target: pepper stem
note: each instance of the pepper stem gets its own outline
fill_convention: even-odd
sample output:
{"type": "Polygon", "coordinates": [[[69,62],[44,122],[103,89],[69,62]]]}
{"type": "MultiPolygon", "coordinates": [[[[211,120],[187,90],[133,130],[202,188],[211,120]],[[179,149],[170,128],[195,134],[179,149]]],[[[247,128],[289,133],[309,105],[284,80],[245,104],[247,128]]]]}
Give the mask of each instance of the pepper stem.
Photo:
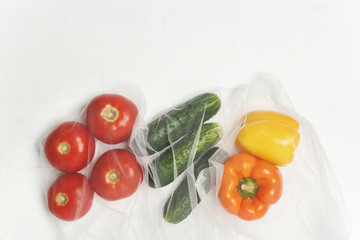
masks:
{"type": "Polygon", "coordinates": [[[253,199],[255,196],[258,190],[258,186],[256,182],[253,178],[241,178],[238,185],[238,191],[241,196],[247,199],[249,198],[253,199]]]}

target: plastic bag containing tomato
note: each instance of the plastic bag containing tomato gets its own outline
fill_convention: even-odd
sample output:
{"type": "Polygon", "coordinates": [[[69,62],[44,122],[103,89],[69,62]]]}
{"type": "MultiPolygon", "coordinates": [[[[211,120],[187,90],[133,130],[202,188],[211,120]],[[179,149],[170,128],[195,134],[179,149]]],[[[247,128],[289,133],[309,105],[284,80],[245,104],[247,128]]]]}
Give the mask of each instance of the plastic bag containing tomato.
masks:
{"type": "Polygon", "coordinates": [[[315,131],[309,122],[296,112],[280,83],[271,76],[264,74],[250,82],[233,89],[205,89],[197,95],[184,98],[180,103],[153,115],[134,129],[130,143],[131,148],[144,168],[144,178],[145,186],[142,190],[143,198],[138,199],[140,214],[135,214],[129,224],[130,230],[142,225],[141,232],[124,235],[126,239],[141,239],[141,235],[152,239],[296,239],[347,239],[348,233],[345,214],[337,194],[336,183],[315,131]]]}
{"type": "Polygon", "coordinates": [[[129,147],[128,143],[134,127],[140,124],[145,113],[146,104],[144,96],[138,88],[130,84],[123,84],[109,91],[95,96],[84,103],[83,111],[70,115],[67,120],[59,122],[42,137],[40,144],[40,156],[43,169],[43,185],[49,217],[56,225],[61,239],[78,239],[91,238],[100,234],[103,238],[109,239],[119,236],[119,232],[123,231],[124,224],[131,215],[136,202],[137,196],[143,180],[143,169],[129,147]]]}

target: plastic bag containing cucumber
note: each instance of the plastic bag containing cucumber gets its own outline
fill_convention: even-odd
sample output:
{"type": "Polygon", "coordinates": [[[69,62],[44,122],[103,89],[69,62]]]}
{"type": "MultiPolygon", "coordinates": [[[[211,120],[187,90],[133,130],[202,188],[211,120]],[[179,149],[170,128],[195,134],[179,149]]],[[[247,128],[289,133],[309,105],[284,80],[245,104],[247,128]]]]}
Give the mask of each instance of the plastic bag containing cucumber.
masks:
{"type": "Polygon", "coordinates": [[[308,121],[296,112],[280,83],[265,73],[253,81],[233,89],[219,88],[205,91],[155,115],[151,120],[140,125],[134,131],[130,142],[130,146],[144,167],[144,179],[147,187],[143,189],[142,198],[137,206],[138,215],[134,214],[129,222],[129,230],[125,239],[141,239],[143,235],[151,239],[283,239],[347,239],[348,232],[341,200],[338,195],[334,176],[314,130],[308,121]],[[141,232],[133,226],[141,226],[141,232]]]}

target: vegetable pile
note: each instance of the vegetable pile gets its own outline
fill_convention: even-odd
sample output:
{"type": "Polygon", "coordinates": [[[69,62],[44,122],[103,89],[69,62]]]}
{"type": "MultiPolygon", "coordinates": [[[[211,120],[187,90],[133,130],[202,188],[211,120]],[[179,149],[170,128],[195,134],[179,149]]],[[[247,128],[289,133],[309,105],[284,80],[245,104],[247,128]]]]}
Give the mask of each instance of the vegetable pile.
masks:
{"type": "Polygon", "coordinates": [[[206,194],[215,187],[208,171],[214,161],[221,163],[225,162],[220,187],[217,193],[218,200],[226,211],[245,220],[254,220],[262,218],[268,212],[270,205],[275,204],[281,197],[283,189],[283,180],[278,166],[285,166],[291,163],[300,140],[299,123],[289,116],[277,112],[258,110],[246,113],[239,124],[240,129],[235,139],[231,141],[238,149],[237,153],[229,157],[226,152],[217,145],[222,136],[222,128],[218,123],[209,121],[217,114],[221,107],[221,101],[215,93],[204,93],[189,100],[164,113],[160,114],[143,128],[146,144],[144,148],[146,157],[151,160],[142,167],[133,153],[126,149],[114,148],[101,154],[93,165],[89,178],[78,171],[89,169],[96,152],[96,143],[113,145],[125,142],[130,138],[138,112],[137,106],[131,101],[123,96],[114,94],[105,94],[95,97],[86,107],[84,124],[75,121],[62,123],[48,134],[44,147],[46,158],[53,167],[64,173],[55,180],[48,190],[47,197],[48,208],[53,215],[65,221],[76,220],[86,215],[91,208],[95,193],[102,198],[109,201],[119,200],[130,196],[135,193],[145,177],[148,186],[157,194],[158,189],[168,185],[179,179],[162,207],[162,216],[168,223],[177,224],[186,219],[201,201],[198,190],[195,184],[201,173],[205,180],[203,186],[206,194]],[[194,189],[194,195],[189,191],[194,189]]]}
{"type": "Polygon", "coordinates": [[[134,103],[128,99],[120,95],[110,94],[104,94],[96,97],[89,103],[86,109],[86,126],[78,122],[66,122],[62,123],[52,131],[48,136],[45,143],[45,154],[50,164],[55,168],[65,173],[56,179],[49,189],[47,196],[48,209],[57,217],[63,220],[70,221],[78,219],[82,217],[90,210],[93,200],[94,192],[104,199],[111,201],[125,198],[133,194],[141,183],[143,178],[143,173],[141,165],[137,161],[135,155],[124,149],[113,149],[102,154],[98,159],[93,167],[90,179],[78,172],[87,167],[94,157],[95,149],[95,138],[104,143],[109,144],[117,144],[126,141],[130,137],[138,111],[134,103]]]}
{"type": "Polygon", "coordinates": [[[299,123],[291,117],[277,112],[267,111],[253,111],[246,114],[242,121],[242,127],[237,136],[235,143],[238,148],[241,152],[230,157],[225,163],[221,185],[218,195],[220,202],[229,213],[239,216],[242,220],[255,220],[263,217],[268,210],[269,206],[275,203],[280,199],[282,192],[282,176],[279,170],[275,165],[284,166],[288,164],[293,160],[294,152],[298,145],[300,140],[300,136],[298,132],[299,127],[299,123]]]}
{"type": "MultiPolygon", "coordinates": [[[[219,111],[221,104],[220,100],[216,94],[210,93],[204,93],[176,107],[172,110],[161,115],[148,124],[148,132],[147,139],[149,153],[162,152],[150,163],[148,168],[149,178],[148,185],[155,188],[163,187],[174,181],[178,176],[182,177],[181,183],[177,186],[172,195],[166,202],[163,208],[163,216],[166,221],[170,223],[178,223],[185,219],[189,215],[195,206],[191,206],[191,201],[189,193],[189,187],[186,175],[182,175],[189,165],[194,166],[195,180],[202,169],[209,167],[209,159],[215,156],[218,148],[211,148],[219,141],[222,131],[221,126],[217,123],[208,123],[206,121],[212,118],[219,111]]],[[[196,202],[200,202],[199,197],[196,202]]]]}

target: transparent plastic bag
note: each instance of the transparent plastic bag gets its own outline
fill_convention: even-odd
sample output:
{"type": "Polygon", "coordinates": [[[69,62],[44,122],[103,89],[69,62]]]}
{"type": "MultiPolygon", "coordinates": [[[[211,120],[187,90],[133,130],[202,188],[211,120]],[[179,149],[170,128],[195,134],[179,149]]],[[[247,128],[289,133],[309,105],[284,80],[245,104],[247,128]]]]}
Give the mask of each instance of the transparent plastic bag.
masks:
{"type": "MultiPolygon", "coordinates": [[[[333,173],[316,133],[309,122],[296,112],[280,83],[267,74],[263,74],[247,85],[241,85],[234,89],[225,89],[221,88],[207,91],[217,95],[221,103],[220,109],[212,116],[207,116],[206,104],[212,104],[210,99],[194,108],[188,106],[194,102],[184,103],[159,113],[152,122],[140,125],[133,132],[130,146],[145,169],[144,178],[147,185],[143,190],[143,198],[139,200],[133,220],[129,225],[129,231],[125,239],[140,239],[143,235],[150,239],[349,239],[345,213],[333,173]],[[283,192],[278,202],[271,206],[263,218],[252,221],[246,221],[227,212],[220,203],[218,197],[225,162],[228,157],[240,152],[235,145],[236,136],[243,125],[242,121],[246,114],[254,110],[267,110],[283,113],[297,120],[300,125],[300,141],[293,160],[288,166],[279,167],[283,180],[283,192]],[[203,131],[210,122],[220,124],[221,128],[216,128],[219,132],[218,139],[209,143],[203,131]],[[189,121],[179,121],[175,117],[184,118],[179,112],[185,110],[202,112],[194,118],[189,117],[189,121]],[[206,150],[199,150],[205,143],[209,144],[205,148],[210,149],[214,146],[220,148],[206,160],[200,159],[206,154],[206,150]],[[157,140],[167,144],[157,145],[157,140]],[[157,138],[156,134],[166,132],[157,138]],[[180,127],[174,130],[174,124],[180,127]],[[164,177],[164,170],[169,173],[164,177]]],[[[209,132],[215,130],[210,128],[209,132]]]]}
{"type": "MultiPolygon", "coordinates": [[[[94,171],[94,166],[105,152],[121,149],[122,153],[131,153],[128,144],[129,133],[125,133],[117,139],[105,134],[102,142],[93,136],[95,129],[90,129],[89,123],[94,124],[86,120],[88,107],[93,100],[89,99],[81,111],[69,115],[64,121],[53,128],[41,138],[39,146],[43,180],[43,189],[49,214],[49,219],[53,222],[59,239],[113,239],[119,236],[121,231],[126,231],[126,222],[130,217],[135,204],[142,180],[133,183],[136,190],[129,196],[125,196],[117,201],[109,201],[108,196],[100,197],[94,187],[94,181],[89,181],[94,171]],[[57,158],[54,154],[66,155],[77,151],[73,158],[57,158]],[[82,166],[74,166],[70,162],[75,162],[82,158],[82,166]],[[55,210],[54,215],[50,213],[50,208],[55,210]],[[50,188],[54,190],[54,194],[50,194],[50,188]],[[49,158],[54,159],[50,165],[49,158]],[[57,182],[55,187],[50,187],[57,182]],[[71,186],[75,189],[72,193],[71,186]],[[61,211],[59,206],[64,206],[61,211]],[[50,141],[50,135],[54,136],[50,141]],[[66,138],[69,140],[59,141],[66,138]]],[[[107,118],[110,124],[122,121],[124,126],[135,118],[134,122],[130,124],[135,127],[142,122],[146,109],[146,102],[143,93],[135,86],[131,84],[122,84],[107,92],[98,94],[98,96],[105,94],[120,96],[120,103],[112,100],[108,97],[102,98],[109,102],[101,113],[102,118],[107,118]],[[134,104],[138,113],[130,113],[130,108],[134,109],[134,104]]],[[[128,173],[134,169],[129,167],[125,163],[113,161],[117,164],[114,169],[118,170],[115,181],[131,178],[128,173]],[[124,176],[122,179],[119,174],[124,176]]],[[[109,158],[116,159],[121,155],[110,154],[109,158]]],[[[105,126],[98,125],[101,131],[105,133],[105,126]]],[[[110,179],[110,175],[106,175],[106,182],[110,179]]],[[[142,170],[138,175],[142,177],[142,170]]],[[[122,130],[126,128],[116,128],[122,130]]],[[[100,171],[105,169],[100,167],[100,171]]]]}
{"type": "MultiPolygon", "coordinates": [[[[82,218],[69,222],[60,220],[49,213],[49,217],[54,223],[60,239],[127,239],[131,240],[144,239],[336,239],[348,239],[348,231],[345,212],[333,172],[323,151],[315,131],[309,122],[296,112],[280,83],[270,75],[263,74],[253,81],[232,89],[219,88],[205,91],[191,99],[185,99],[183,103],[160,112],[149,122],[144,120],[145,110],[145,98],[137,88],[131,85],[122,85],[110,92],[122,95],[134,102],[138,109],[138,115],[128,142],[112,145],[102,143],[96,139],[96,150],[92,161],[80,173],[90,178],[94,165],[102,154],[109,150],[120,148],[129,150],[135,154],[137,160],[143,167],[143,181],[132,196],[116,201],[107,201],[95,194],[90,211],[82,218]],[[226,211],[220,202],[218,196],[224,169],[224,164],[229,157],[241,151],[235,145],[235,140],[239,131],[244,127],[244,117],[253,110],[267,110],[283,113],[299,121],[300,144],[295,151],[294,159],[288,166],[279,167],[283,181],[283,191],[280,200],[272,205],[263,218],[253,221],[246,221],[226,211]]],[[[40,144],[45,198],[52,182],[63,173],[51,166],[46,158],[44,147],[48,133],[42,139],[40,144]]],[[[85,107],[83,112],[71,115],[68,119],[85,124],[85,107]]]]}

